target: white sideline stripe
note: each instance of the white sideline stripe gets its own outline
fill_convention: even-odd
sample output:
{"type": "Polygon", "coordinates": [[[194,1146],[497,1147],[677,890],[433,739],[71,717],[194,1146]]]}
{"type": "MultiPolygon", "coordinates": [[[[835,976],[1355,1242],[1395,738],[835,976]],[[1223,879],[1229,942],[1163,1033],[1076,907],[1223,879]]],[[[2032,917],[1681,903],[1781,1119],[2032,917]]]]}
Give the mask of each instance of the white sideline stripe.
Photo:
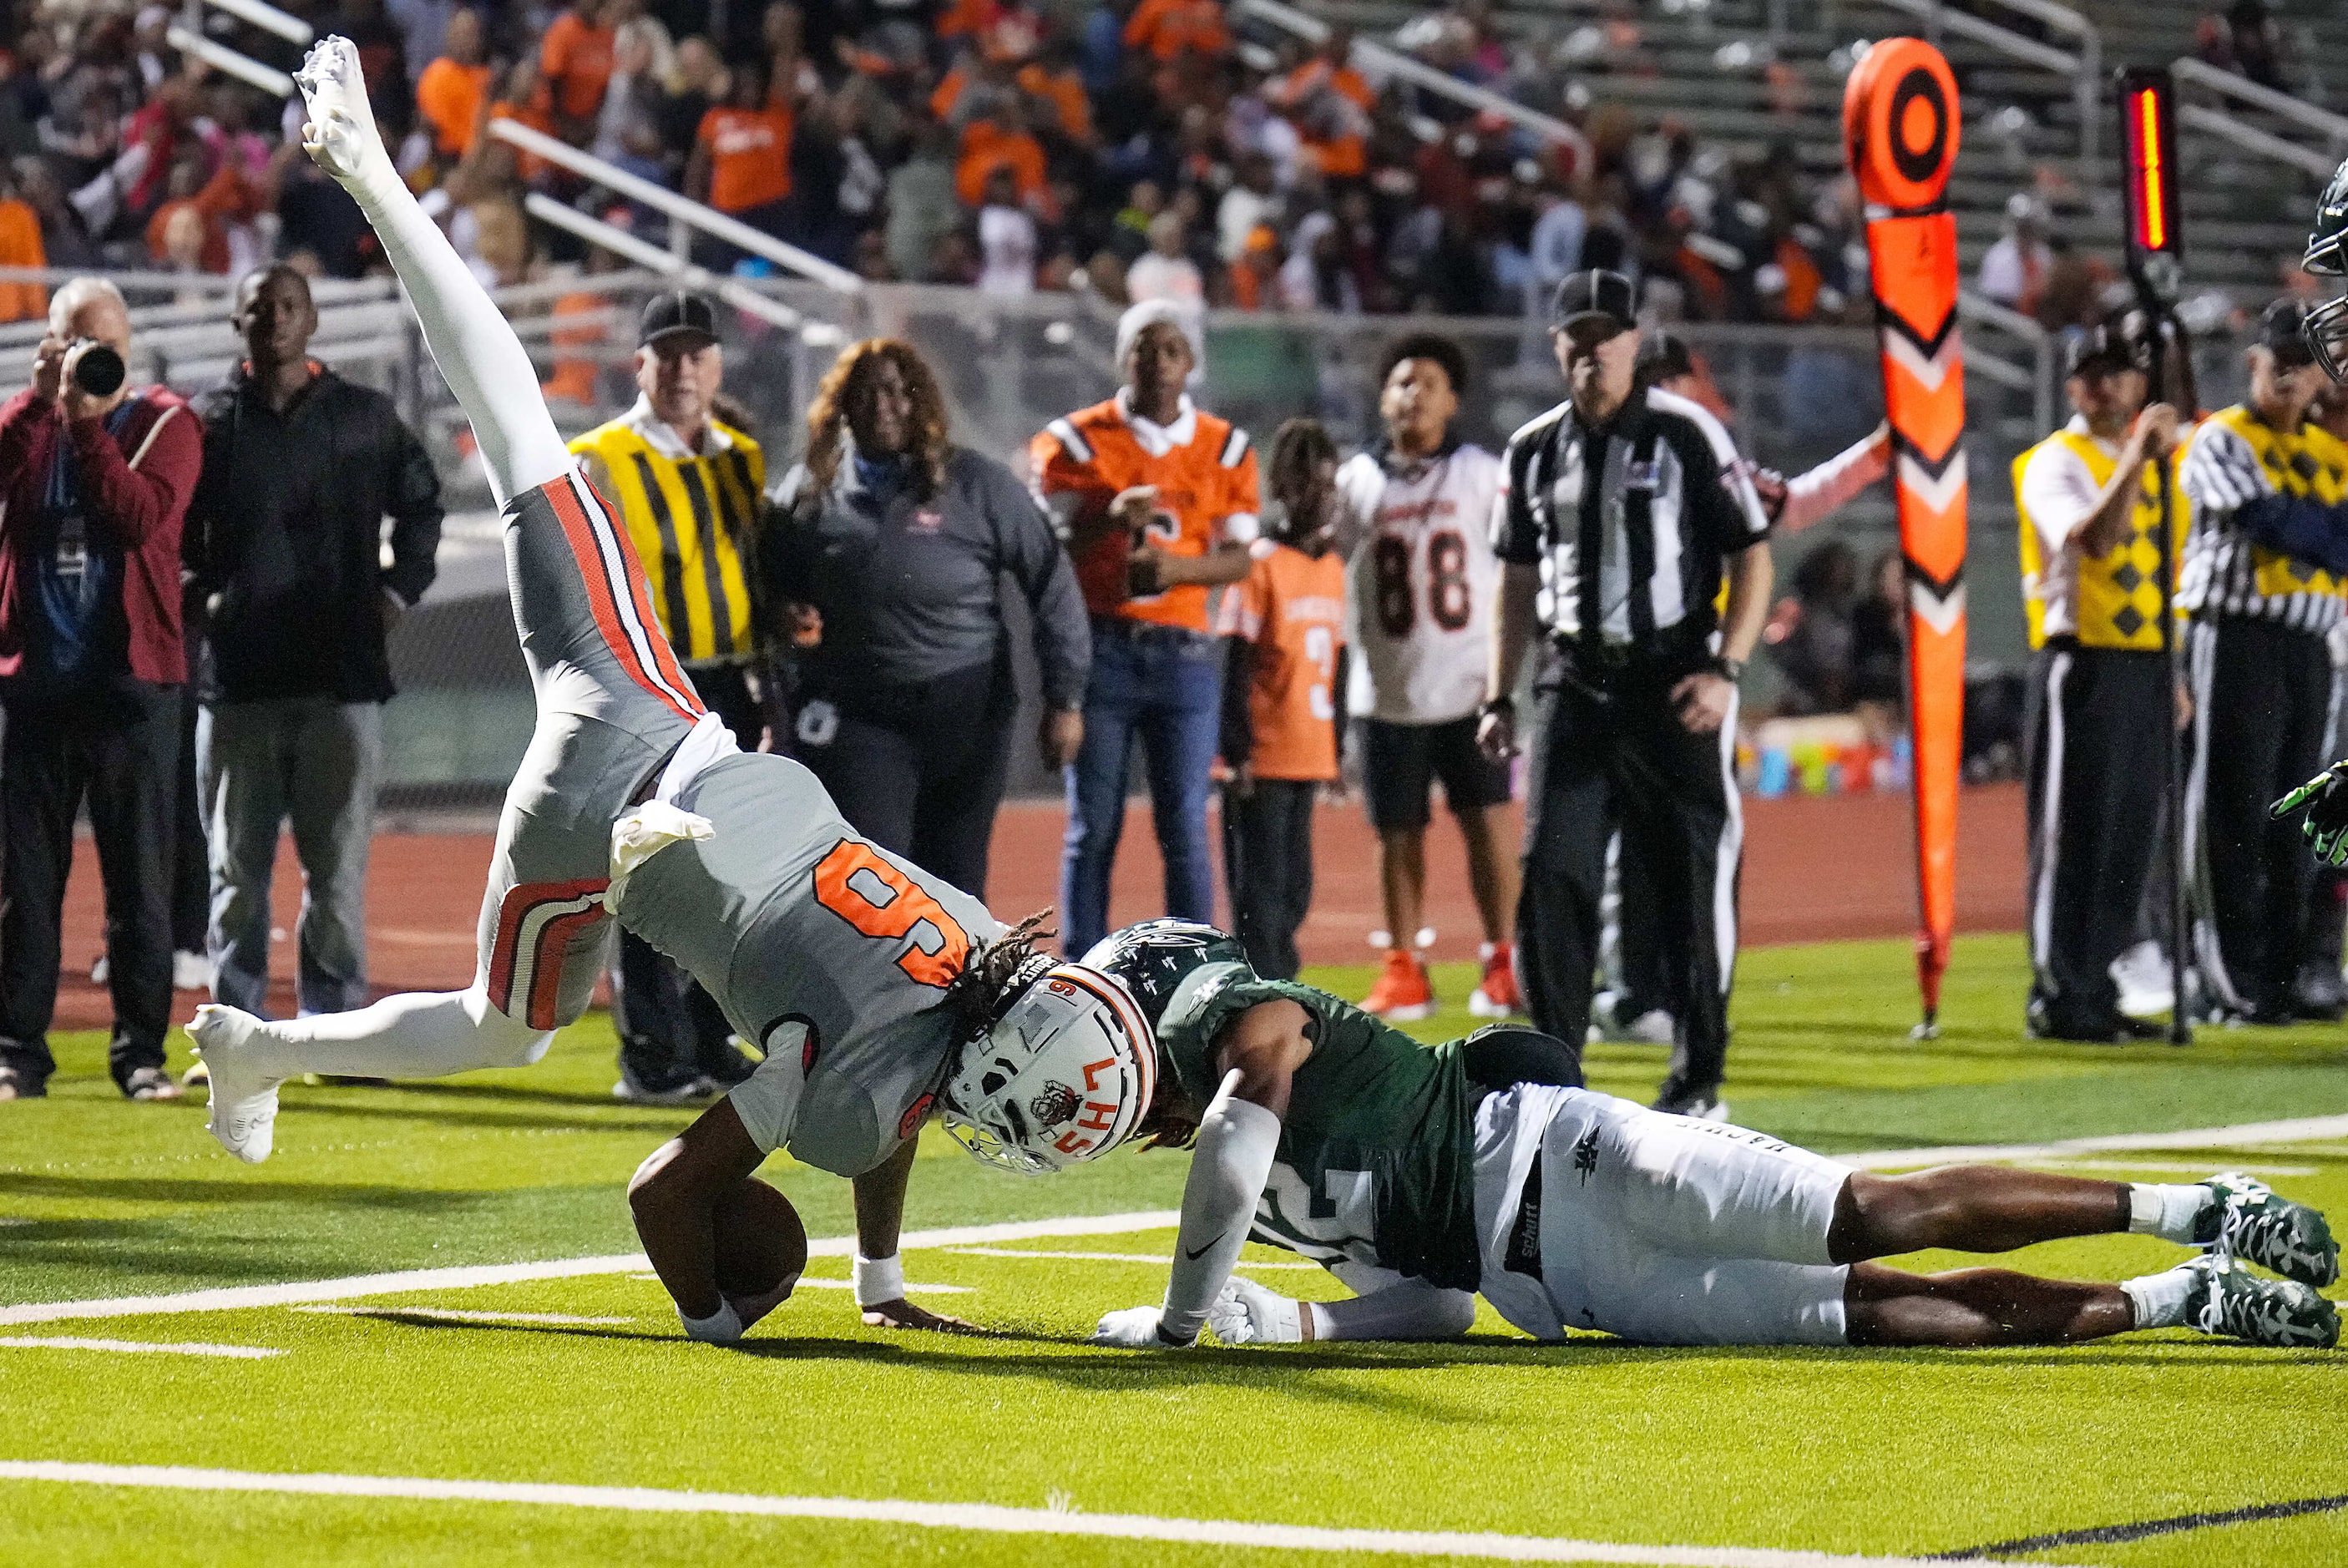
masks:
{"type": "MultiPolygon", "coordinates": [[[[1171,1255],[1076,1251],[1035,1251],[977,1247],[960,1247],[945,1249],[956,1254],[1013,1259],[1092,1261],[1170,1265],[1171,1255]]],[[[1240,1269],[1264,1270],[1317,1270],[1322,1266],[1314,1263],[1239,1260],[1233,1266],[1240,1269]]],[[[908,1289],[933,1289],[938,1287],[908,1285],[908,1289]]]]}
{"type": "Polygon", "coordinates": [[[119,1353],[153,1353],[247,1359],[269,1358],[287,1353],[282,1349],[223,1345],[195,1342],[153,1343],[98,1338],[16,1336],[0,1336],[0,1347],[73,1350],[119,1353]]]}
{"type": "MultiPolygon", "coordinates": [[[[802,1277],[793,1288],[797,1290],[813,1288],[847,1290],[854,1288],[852,1280],[802,1277]]],[[[904,1289],[929,1294],[972,1294],[975,1287],[908,1282],[904,1289]]],[[[654,1273],[644,1272],[629,1274],[632,1280],[657,1282],[660,1276],[654,1273]]]]}
{"type": "Polygon", "coordinates": [[[2025,1161],[2076,1154],[2119,1151],[2231,1147],[2348,1138],[2348,1114],[2164,1132],[2095,1136],[2035,1144],[1965,1146],[1895,1150],[1835,1156],[1839,1162],[1856,1169],[1882,1170],[1965,1162],[2025,1161]]]}
{"type": "MultiPolygon", "coordinates": [[[[2210,1173],[2208,1162],[2193,1162],[2124,1160],[2064,1159],[2033,1162],[2045,1169],[2070,1171],[2148,1172],[2186,1175],[2199,1179],[2210,1173]]],[[[2320,1167],[2297,1165],[2251,1164],[2230,1166],[2230,1170],[2258,1177],[2304,1177],[2321,1173],[2320,1167]]]]}
{"type": "MultiPolygon", "coordinates": [[[[415,1270],[258,1286],[223,1287],[179,1294],[68,1302],[33,1303],[0,1307],[0,1325],[246,1309],[389,1295],[644,1271],[651,1265],[644,1253],[636,1253],[510,1264],[415,1270]]],[[[1122,1233],[1174,1227],[1180,1218],[1177,1211],[1151,1211],[1094,1216],[1074,1216],[909,1233],[901,1237],[901,1251],[1054,1237],[1122,1233]]],[[[851,1256],[855,1245],[853,1236],[812,1240],[809,1256],[851,1256]]]]}
{"type": "Polygon", "coordinates": [[[304,1313],[409,1319],[453,1323],[481,1323],[557,1326],[613,1326],[632,1324],[637,1320],[629,1316],[595,1316],[556,1314],[511,1313],[421,1306],[379,1305],[353,1305],[309,1304],[294,1305],[290,1310],[304,1313]]]}
{"type": "MultiPolygon", "coordinates": [[[[123,1487],[531,1504],[635,1511],[792,1517],[1015,1534],[1076,1536],[1304,1551],[1371,1553],[1416,1556],[1463,1556],[1502,1561],[1652,1565],[1655,1568],[1924,1568],[1924,1559],[1754,1548],[1654,1546],[1492,1533],[1387,1531],[1014,1508],[983,1504],[717,1493],[637,1488],[326,1474],[249,1472],[191,1468],[40,1461],[0,1461],[0,1479],[123,1487]]],[[[1987,1558],[1937,1560],[1987,1567],[1987,1558]]]]}

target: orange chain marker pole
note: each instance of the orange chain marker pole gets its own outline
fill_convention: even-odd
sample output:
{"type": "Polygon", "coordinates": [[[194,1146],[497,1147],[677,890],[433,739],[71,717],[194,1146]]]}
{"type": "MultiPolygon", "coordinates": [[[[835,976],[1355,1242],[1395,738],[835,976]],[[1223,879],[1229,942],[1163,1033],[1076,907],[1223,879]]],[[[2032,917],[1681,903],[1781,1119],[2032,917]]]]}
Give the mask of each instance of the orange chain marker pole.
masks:
{"type": "Polygon", "coordinates": [[[1877,43],[1848,78],[1844,108],[1845,153],[1867,208],[1867,230],[1909,603],[1907,655],[1921,918],[1917,954],[1923,1016],[1917,1037],[1936,1036],[1940,993],[1953,933],[1956,827],[1964,696],[1967,484],[1962,337],[1957,325],[1958,254],[1955,224],[1943,198],[1961,138],[1957,88],[1941,52],[1921,40],[1900,37],[1877,43]]]}

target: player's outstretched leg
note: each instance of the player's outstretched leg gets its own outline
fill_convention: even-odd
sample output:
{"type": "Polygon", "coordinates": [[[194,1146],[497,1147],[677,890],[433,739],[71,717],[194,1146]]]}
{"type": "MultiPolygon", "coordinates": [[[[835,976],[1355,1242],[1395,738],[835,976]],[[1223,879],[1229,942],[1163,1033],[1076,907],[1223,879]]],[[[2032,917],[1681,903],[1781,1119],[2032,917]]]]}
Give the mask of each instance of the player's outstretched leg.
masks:
{"type": "Polygon", "coordinates": [[[510,326],[402,181],[380,137],[369,108],[355,46],[346,38],[332,35],[314,46],[295,78],[309,111],[303,146],[352,196],[370,222],[412,303],[436,362],[472,426],[499,505],[572,470],[574,465],[541,397],[536,369],[510,326]]]}
{"type": "Polygon", "coordinates": [[[1849,1342],[1857,1346],[1964,1347],[2075,1343],[2140,1329],[2185,1326],[2210,1335],[2272,1347],[2333,1347],[2340,1337],[2337,1308],[2304,1284],[2260,1279],[2238,1260],[2213,1252],[2163,1273],[2115,1284],[2045,1279],[2002,1269],[1974,1268],[1921,1276],[1869,1263],[1852,1265],[1844,1299],[1849,1342]]]}
{"type": "Polygon", "coordinates": [[[1851,1263],[1931,1248],[1991,1253],[2062,1238],[2133,1231],[2258,1264],[2308,1286],[2327,1287],[2338,1277],[2338,1247],[2321,1212],[2276,1194],[2268,1185],[2242,1174],[2220,1174],[2198,1183],[2171,1185],[2099,1181],[1997,1166],[1958,1166],[1893,1177],[1854,1172],[1839,1197],[1828,1242],[1834,1262],[1851,1263]]]}
{"type": "MultiPolygon", "coordinates": [[[[471,423],[495,493],[502,504],[570,474],[574,465],[540,397],[535,369],[510,325],[401,181],[378,134],[368,105],[355,50],[346,39],[331,36],[314,47],[297,77],[309,113],[304,149],[352,194],[374,228],[409,296],[436,361],[471,423]]],[[[398,995],[354,1012],[279,1023],[219,1006],[203,1006],[188,1027],[211,1076],[209,1131],[239,1158],[257,1163],[272,1152],[278,1084],[302,1071],[367,1077],[425,1077],[535,1060],[551,1039],[551,1030],[510,1016],[490,1003],[487,966],[464,992],[398,995]]],[[[510,834],[500,831],[500,866],[510,871],[510,834]]],[[[498,911],[484,915],[484,929],[496,930],[498,911]]]]}

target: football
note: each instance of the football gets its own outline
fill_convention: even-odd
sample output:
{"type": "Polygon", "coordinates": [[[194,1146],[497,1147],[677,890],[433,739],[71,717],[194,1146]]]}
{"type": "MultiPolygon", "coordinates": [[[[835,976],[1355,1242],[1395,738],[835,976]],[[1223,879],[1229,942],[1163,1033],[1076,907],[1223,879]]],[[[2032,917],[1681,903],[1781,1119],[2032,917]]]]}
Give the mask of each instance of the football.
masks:
{"type": "Polygon", "coordinates": [[[729,1300],[764,1295],[803,1271],[808,1259],[808,1238],[801,1220],[786,1196],[774,1187],[754,1177],[747,1177],[716,1207],[715,1232],[716,1280],[721,1293],[729,1300]]]}

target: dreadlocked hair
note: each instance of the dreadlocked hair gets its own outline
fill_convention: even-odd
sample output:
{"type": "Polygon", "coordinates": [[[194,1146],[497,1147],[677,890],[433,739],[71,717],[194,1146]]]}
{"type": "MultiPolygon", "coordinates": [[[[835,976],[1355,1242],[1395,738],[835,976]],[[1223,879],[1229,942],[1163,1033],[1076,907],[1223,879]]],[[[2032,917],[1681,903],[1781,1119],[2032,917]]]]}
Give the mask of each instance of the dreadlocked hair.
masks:
{"type": "Polygon", "coordinates": [[[1279,534],[1285,539],[1294,532],[1291,515],[1294,499],[1310,489],[1314,469],[1322,462],[1336,463],[1340,455],[1335,440],[1318,419],[1300,416],[1284,421],[1275,432],[1264,477],[1265,488],[1279,505],[1279,534]]]}
{"type": "Polygon", "coordinates": [[[916,494],[924,500],[935,495],[944,484],[948,434],[945,403],[933,375],[913,346],[899,339],[871,338],[854,343],[841,352],[819,385],[806,417],[808,438],[806,462],[814,496],[825,495],[836,480],[852,423],[869,408],[873,380],[883,364],[893,364],[900,373],[911,409],[906,452],[916,494]]]}
{"type": "Polygon", "coordinates": [[[1048,954],[1035,951],[1036,940],[1058,934],[1041,929],[1055,911],[1048,906],[1025,917],[992,943],[976,949],[946,988],[945,1004],[953,1010],[956,1039],[965,1042],[982,1037],[994,1024],[1004,1004],[1022,991],[1052,964],[1048,954]]]}

